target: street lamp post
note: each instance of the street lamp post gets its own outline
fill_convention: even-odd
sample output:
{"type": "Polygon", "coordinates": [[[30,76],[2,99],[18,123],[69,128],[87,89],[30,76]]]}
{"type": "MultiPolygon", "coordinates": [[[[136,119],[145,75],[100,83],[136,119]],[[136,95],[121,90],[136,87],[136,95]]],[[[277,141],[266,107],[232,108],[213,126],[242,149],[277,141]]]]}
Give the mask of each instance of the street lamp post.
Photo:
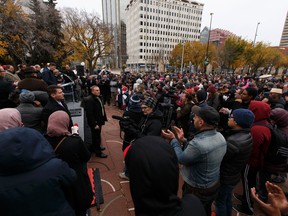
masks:
{"type": "Polygon", "coordinates": [[[181,65],[181,73],[183,73],[183,69],[184,55],[184,44],[185,46],[184,41],[182,41],[182,52],[181,65]]]}
{"type": "Polygon", "coordinates": [[[207,71],[207,67],[209,63],[208,58],[209,45],[210,41],[210,34],[211,30],[212,22],[213,13],[210,13],[210,25],[208,33],[208,38],[206,50],[204,62],[205,68],[205,72],[207,71]]]}
{"type": "Polygon", "coordinates": [[[257,34],[258,32],[258,27],[260,23],[261,22],[258,22],[256,28],[254,39],[253,44],[253,46],[255,46],[257,34]]]}

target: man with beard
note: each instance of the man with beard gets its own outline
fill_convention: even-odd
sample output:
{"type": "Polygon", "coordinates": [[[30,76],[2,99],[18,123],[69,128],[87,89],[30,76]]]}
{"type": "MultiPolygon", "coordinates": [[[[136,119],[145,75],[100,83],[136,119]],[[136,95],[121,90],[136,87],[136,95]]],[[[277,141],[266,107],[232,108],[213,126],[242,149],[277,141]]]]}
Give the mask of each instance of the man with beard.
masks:
{"type": "Polygon", "coordinates": [[[264,98],[262,101],[267,103],[270,104],[271,109],[280,108],[284,109],[285,105],[285,102],[282,96],[282,89],[278,88],[272,88],[270,92],[269,91],[269,96],[268,98],[264,98]]]}
{"type": "Polygon", "coordinates": [[[220,168],[221,162],[226,152],[226,148],[227,146],[226,141],[222,134],[216,131],[216,128],[220,119],[219,113],[212,107],[208,106],[205,107],[193,106],[192,110],[195,115],[194,118],[194,126],[197,131],[191,141],[183,143],[185,141],[183,129],[174,127],[174,133],[169,130],[166,131],[162,130],[162,133],[165,138],[170,141],[170,145],[173,147],[178,159],[178,162],[183,165],[182,171],[181,173],[184,181],[183,190],[183,197],[187,194],[193,194],[199,198],[203,205],[207,215],[211,215],[211,207],[212,203],[216,197],[220,184],[219,177],[220,179],[220,168]],[[183,151],[181,144],[182,142],[185,147],[183,151]]]}

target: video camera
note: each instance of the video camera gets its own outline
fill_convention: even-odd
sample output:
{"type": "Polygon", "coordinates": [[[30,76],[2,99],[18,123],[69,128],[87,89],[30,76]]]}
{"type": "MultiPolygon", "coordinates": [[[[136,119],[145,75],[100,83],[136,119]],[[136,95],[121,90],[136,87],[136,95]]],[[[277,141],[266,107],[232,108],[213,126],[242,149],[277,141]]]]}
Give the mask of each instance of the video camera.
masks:
{"type": "Polygon", "coordinates": [[[132,119],[131,121],[130,116],[125,116],[121,117],[121,116],[112,115],[112,118],[117,120],[119,121],[120,129],[125,132],[126,131],[128,130],[130,125],[132,124],[132,119]]]}
{"type": "Polygon", "coordinates": [[[130,116],[125,116],[121,117],[121,116],[112,115],[112,118],[120,121],[125,121],[130,119],[130,116]]]}

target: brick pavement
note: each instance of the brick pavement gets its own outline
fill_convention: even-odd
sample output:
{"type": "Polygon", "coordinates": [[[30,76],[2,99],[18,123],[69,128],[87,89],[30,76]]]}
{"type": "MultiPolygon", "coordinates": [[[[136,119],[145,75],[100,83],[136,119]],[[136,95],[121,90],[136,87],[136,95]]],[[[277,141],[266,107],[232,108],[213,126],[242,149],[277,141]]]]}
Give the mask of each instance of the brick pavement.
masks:
{"type": "Polygon", "coordinates": [[[102,145],[106,147],[104,153],[108,154],[108,158],[104,159],[95,157],[93,154],[87,166],[93,168],[99,168],[100,172],[103,193],[104,199],[104,204],[101,205],[101,212],[96,211],[96,207],[91,209],[92,216],[104,215],[107,216],[133,216],[134,214],[133,204],[129,188],[129,181],[124,181],[118,177],[118,173],[122,171],[124,166],[123,160],[122,145],[122,141],[120,138],[119,121],[112,119],[111,115],[117,115],[122,116],[122,111],[118,109],[114,106],[105,106],[106,111],[107,115],[108,121],[102,129],[102,145]]]}
{"type": "MultiPolygon", "coordinates": [[[[131,216],[135,215],[133,207],[133,202],[130,193],[129,185],[129,181],[122,180],[118,177],[118,173],[122,171],[124,166],[123,160],[122,145],[122,141],[120,138],[119,126],[119,122],[110,116],[115,115],[121,116],[123,112],[114,106],[105,106],[106,111],[108,119],[108,121],[105,125],[102,130],[102,143],[107,149],[103,152],[108,154],[108,158],[104,159],[95,157],[94,154],[88,164],[88,167],[93,168],[99,168],[100,172],[103,192],[104,200],[104,204],[101,205],[101,210],[99,213],[96,209],[96,207],[91,208],[91,216],[131,216]]],[[[234,191],[238,193],[242,191],[241,183],[239,183],[234,191]]],[[[240,216],[243,214],[238,214],[233,210],[233,216],[240,216]]],[[[182,181],[180,176],[179,189],[181,189],[182,181]]],[[[179,195],[181,198],[181,190],[179,190],[179,195]]],[[[233,199],[233,203],[237,203],[237,201],[233,199]]]]}

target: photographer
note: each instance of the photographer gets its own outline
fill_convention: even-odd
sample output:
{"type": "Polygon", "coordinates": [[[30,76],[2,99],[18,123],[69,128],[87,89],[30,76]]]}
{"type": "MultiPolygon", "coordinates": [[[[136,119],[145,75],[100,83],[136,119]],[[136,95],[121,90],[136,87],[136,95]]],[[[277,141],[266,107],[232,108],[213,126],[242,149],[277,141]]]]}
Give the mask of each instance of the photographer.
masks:
{"type": "MultiPolygon", "coordinates": [[[[120,120],[114,116],[112,116],[112,117],[121,121],[119,123],[122,131],[124,131],[124,136],[122,148],[123,152],[128,145],[129,147],[130,142],[137,138],[137,135],[132,131],[135,131],[128,128],[134,127],[138,127],[137,123],[139,123],[141,119],[142,115],[140,100],[138,96],[139,95],[134,94],[130,99],[128,105],[128,109],[124,113],[120,120]]],[[[119,177],[123,179],[128,179],[129,175],[128,171],[125,165],[123,172],[119,172],[119,177]]]]}
{"type": "Polygon", "coordinates": [[[125,120],[123,121],[122,122],[119,118],[121,128],[123,129],[126,135],[130,133],[133,137],[133,139],[139,138],[148,135],[160,136],[161,134],[163,116],[162,112],[157,109],[156,108],[156,104],[153,98],[149,97],[148,98],[144,100],[141,106],[141,107],[143,114],[141,116],[138,114],[141,118],[140,120],[132,121],[128,118],[127,117],[121,118],[125,120]],[[138,124],[136,123],[141,122],[138,124]]]}
{"type": "Polygon", "coordinates": [[[128,110],[124,112],[122,119],[119,123],[120,123],[121,129],[125,130],[124,131],[124,137],[122,150],[124,151],[126,147],[130,144],[130,142],[136,138],[137,138],[135,133],[128,129],[132,126],[133,127],[137,127],[137,123],[139,123],[141,119],[143,112],[142,114],[141,106],[140,102],[141,102],[138,96],[138,95],[135,94],[130,98],[128,106],[128,110]]]}

